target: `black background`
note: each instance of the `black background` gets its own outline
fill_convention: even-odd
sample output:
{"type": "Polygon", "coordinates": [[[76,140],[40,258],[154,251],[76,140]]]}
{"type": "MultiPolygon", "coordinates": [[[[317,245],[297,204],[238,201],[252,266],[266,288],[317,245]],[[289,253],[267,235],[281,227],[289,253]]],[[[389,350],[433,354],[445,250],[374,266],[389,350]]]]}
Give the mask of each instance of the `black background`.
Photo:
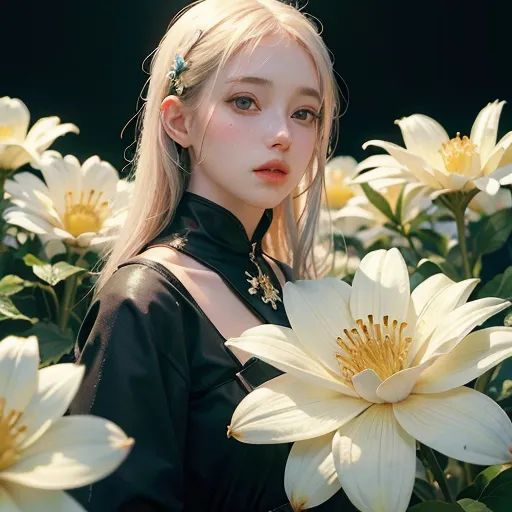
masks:
{"type": "MultiPolygon", "coordinates": [[[[475,117],[481,108],[494,99],[510,100],[512,95],[512,36],[510,32],[512,2],[503,0],[470,3],[447,1],[311,0],[305,11],[319,18],[324,26],[324,38],[335,57],[335,70],[347,85],[350,97],[348,108],[342,120],[337,154],[349,154],[360,160],[369,154],[360,148],[367,139],[380,138],[402,144],[399,128],[392,123],[395,119],[418,112],[436,118],[454,137],[456,131],[468,134],[475,117]]],[[[120,171],[126,163],[122,152],[134,139],[133,123],[121,138],[122,128],[136,112],[137,98],[147,77],[141,69],[143,60],[155,49],[174,13],[189,2],[172,0],[123,1],[119,0],[54,1],[42,2],[31,1],[6,3],[2,6],[0,94],[22,99],[31,111],[32,123],[42,116],[57,115],[64,122],[74,122],[81,130],[80,136],[68,135],[56,141],[53,148],[67,154],[74,154],[81,160],[95,154],[110,162],[120,171]]],[[[512,106],[505,106],[499,130],[499,137],[512,129],[512,106]]]]}

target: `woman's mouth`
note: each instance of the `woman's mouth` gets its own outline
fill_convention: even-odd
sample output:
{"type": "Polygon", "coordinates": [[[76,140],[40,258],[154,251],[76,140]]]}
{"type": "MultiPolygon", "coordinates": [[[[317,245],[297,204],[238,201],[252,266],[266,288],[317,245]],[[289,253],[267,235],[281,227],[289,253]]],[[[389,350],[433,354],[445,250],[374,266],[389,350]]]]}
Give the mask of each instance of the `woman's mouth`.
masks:
{"type": "Polygon", "coordinates": [[[278,169],[262,169],[253,171],[259,178],[268,183],[272,183],[276,184],[283,183],[287,178],[288,174],[278,169]]]}

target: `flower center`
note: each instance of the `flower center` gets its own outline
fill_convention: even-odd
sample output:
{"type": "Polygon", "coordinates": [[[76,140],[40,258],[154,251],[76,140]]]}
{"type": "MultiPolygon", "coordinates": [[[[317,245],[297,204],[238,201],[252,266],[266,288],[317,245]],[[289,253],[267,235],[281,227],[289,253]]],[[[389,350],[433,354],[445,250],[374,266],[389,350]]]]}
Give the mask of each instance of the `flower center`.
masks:
{"type": "Polygon", "coordinates": [[[343,171],[337,169],[330,172],[326,185],[326,200],[330,209],[340,209],[345,206],[349,199],[355,195],[351,187],[344,184],[345,179],[343,171]]]}
{"type": "Polygon", "coordinates": [[[0,397],[0,472],[9,467],[17,461],[19,453],[17,448],[19,444],[19,438],[28,428],[24,425],[20,425],[19,421],[24,413],[11,410],[7,415],[5,409],[6,401],[4,397],[0,397]]]}
{"type": "Polygon", "coordinates": [[[84,202],[85,191],[80,192],[80,198],[78,202],[75,199],[73,191],[68,191],[65,196],[65,212],[63,221],[66,229],[69,233],[75,237],[87,232],[98,232],[101,228],[105,219],[109,216],[111,212],[108,201],[100,202],[103,192],[96,193],[95,189],[90,191],[86,202],[84,202]]]}
{"type": "Polygon", "coordinates": [[[356,321],[357,327],[350,330],[344,328],[343,335],[337,338],[337,343],[343,350],[343,354],[336,354],[336,358],[341,369],[342,377],[347,385],[352,386],[352,377],[367,369],[371,369],[383,380],[404,369],[412,338],[404,336],[404,330],[407,325],[406,321],[399,324],[397,320],[390,322],[388,316],[384,316],[382,325],[374,322],[373,315],[369,315],[367,324],[361,318],[356,321]]]}
{"type": "Polygon", "coordinates": [[[447,143],[442,143],[442,149],[439,150],[444,162],[447,171],[465,175],[473,175],[475,164],[478,164],[478,147],[466,136],[460,137],[460,132],[457,132],[457,136],[453,138],[447,143]]]}
{"type": "Polygon", "coordinates": [[[4,139],[8,139],[12,137],[13,131],[12,127],[7,125],[3,125],[5,126],[0,126],[0,140],[4,139]]]}

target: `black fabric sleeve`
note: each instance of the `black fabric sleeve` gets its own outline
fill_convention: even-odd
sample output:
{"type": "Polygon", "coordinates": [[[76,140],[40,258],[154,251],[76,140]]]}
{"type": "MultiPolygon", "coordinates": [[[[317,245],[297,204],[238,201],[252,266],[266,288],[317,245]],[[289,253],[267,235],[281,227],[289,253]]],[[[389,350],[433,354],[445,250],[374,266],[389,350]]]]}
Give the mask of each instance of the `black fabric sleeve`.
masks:
{"type": "Polygon", "coordinates": [[[177,512],[183,510],[183,466],[189,391],[189,379],[180,302],[176,297],[177,293],[168,281],[154,269],[138,264],[121,267],[106,283],[91,307],[81,327],[76,346],[77,362],[86,366],[84,381],[70,408],[70,414],[93,414],[113,421],[136,440],[132,450],[125,461],[115,472],[98,483],[69,492],[90,512],[150,512],[162,511],[177,512]]]}

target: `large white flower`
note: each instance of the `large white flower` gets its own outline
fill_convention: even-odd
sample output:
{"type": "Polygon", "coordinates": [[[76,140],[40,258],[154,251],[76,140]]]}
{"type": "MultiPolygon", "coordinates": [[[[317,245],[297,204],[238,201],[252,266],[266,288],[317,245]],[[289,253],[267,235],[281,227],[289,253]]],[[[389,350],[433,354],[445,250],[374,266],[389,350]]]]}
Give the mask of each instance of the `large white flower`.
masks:
{"type": "Polygon", "coordinates": [[[80,487],[101,479],[118,467],[128,454],[133,443],[118,426],[104,419],[87,415],[62,417],[78,389],[84,373],[84,367],[71,364],[57,364],[38,371],[39,357],[37,337],[19,338],[12,336],[0,341],[0,509],[12,512],[54,512],[59,510],[72,512],[84,510],[64,490],[80,487]]]}
{"type": "Polygon", "coordinates": [[[512,193],[507,189],[500,189],[496,195],[492,196],[484,192],[480,192],[473,198],[469,204],[470,213],[473,212],[477,215],[470,216],[473,218],[477,218],[482,215],[488,216],[501,210],[509,208],[512,208],[512,193]]]}
{"type": "Polygon", "coordinates": [[[47,240],[59,240],[71,246],[99,249],[115,238],[117,229],[123,224],[127,214],[133,184],[120,179],[116,170],[107,162],[100,160],[98,156],[92,156],[81,165],[75,156],[69,155],[65,157],[54,151],[47,151],[40,160],[39,167],[43,175],[45,182],[28,172],[16,174],[12,180],[8,180],[5,187],[15,206],[8,208],[3,216],[7,222],[21,227],[42,236],[47,240]]]}
{"type": "MultiPolygon", "coordinates": [[[[436,120],[421,114],[415,114],[396,121],[401,130],[406,149],[392,143],[379,140],[372,140],[365,143],[362,147],[376,146],[385,150],[402,165],[406,167],[419,181],[438,192],[446,192],[456,190],[469,191],[475,187],[492,195],[497,193],[501,185],[512,184],[512,165],[509,161],[511,156],[507,151],[512,145],[512,132],[508,133],[496,144],[499,120],[504,103],[496,100],[481,110],[472,126],[470,137],[458,135],[451,140],[444,128],[436,120]]],[[[396,177],[397,169],[389,168],[385,170],[379,169],[383,165],[377,165],[378,170],[371,171],[370,178],[396,177]]]]}
{"type": "Polygon", "coordinates": [[[257,326],[226,342],[232,350],[256,356],[286,373],[260,386],[244,398],[235,411],[227,434],[247,443],[275,443],[294,442],[285,471],[285,489],[295,510],[313,507],[327,500],[342,486],[353,504],[362,512],[400,512],[406,510],[412,492],[415,472],[415,444],[417,440],[450,457],[481,465],[499,464],[512,461],[512,424],[503,410],[488,396],[463,386],[512,354],[512,328],[496,327],[470,332],[477,326],[511,304],[499,298],[486,298],[465,303],[479,280],[471,279],[455,283],[440,273],[428,279],[411,292],[406,264],[399,251],[395,249],[371,252],[363,259],[351,285],[333,278],[286,283],[283,300],[292,329],[273,325],[257,326]]]}
{"type": "Polygon", "coordinates": [[[1,97],[0,102],[0,170],[7,171],[12,171],[29,162],[37,162],[43,152],[59,137],[70,132],[79,133],[78,127],[70,123],[60,124],[60,119],[54,116],[39,119],[28,132],[30,113],[25,104],[19,99],[7,97],[1,97]]]}

